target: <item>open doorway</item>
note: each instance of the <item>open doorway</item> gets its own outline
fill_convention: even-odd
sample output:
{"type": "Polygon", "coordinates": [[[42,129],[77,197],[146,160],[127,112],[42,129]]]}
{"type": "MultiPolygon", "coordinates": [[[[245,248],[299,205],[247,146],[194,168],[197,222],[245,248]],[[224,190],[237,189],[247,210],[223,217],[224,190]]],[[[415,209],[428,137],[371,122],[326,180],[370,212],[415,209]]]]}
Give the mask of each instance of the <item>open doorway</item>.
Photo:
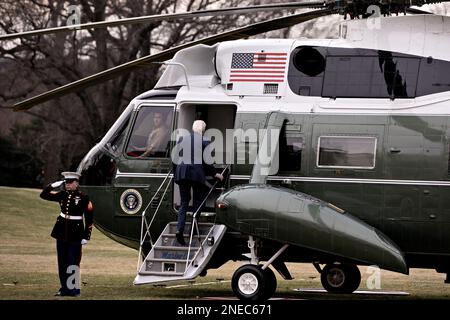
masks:
{"type": "MultiPolygon", "coordinates": [[[[192,133],[192,125],[195,120],[203,120],[207,125],[204,138],[211,141],[211,138],[208,134],[208,129],[214,129],[218,130],[222,133],[223,143],[216,143],[214,151],[218,159],[223,159],[223,163],[215,163],[214,165],[220,174],[226,166],[225,159],[227,159],[226,150],[227,143],[226,138],[226,129],[234,129],[237,105],[221,104],[202,104],[188,103],[180,106],[179,111],[177,125],[177,129],[185,129],[192,133]]],[[[223,183],[218,183],[207,199],[202,215],[205,216],[213,215],[215,212],[215,201],[223,190],[223,188],[227,188],[228,184],[228,178],[225,186],[223,183]]],[[[174,183],[173,202],[174,208],[178,211],[180,204],[180,194],[178,185],[174,183]]],[[[213,177],[208,177],[207,185],[210,189],[214,181],[213,177]]],[[[192,197],[188,214],[192,214],[192,197]]],[[[229,174],[229,170],[223,175],[229,174]]]]}

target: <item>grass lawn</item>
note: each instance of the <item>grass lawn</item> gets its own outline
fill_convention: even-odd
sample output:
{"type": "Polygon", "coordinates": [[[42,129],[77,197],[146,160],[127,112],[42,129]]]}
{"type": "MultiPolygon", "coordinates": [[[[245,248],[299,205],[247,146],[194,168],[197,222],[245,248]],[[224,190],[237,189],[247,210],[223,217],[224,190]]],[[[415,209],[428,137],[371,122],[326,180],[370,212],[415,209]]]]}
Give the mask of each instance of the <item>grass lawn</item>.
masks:
{"type": "MultiPolygon", "coordinates": [[[[13,299],[193,299],[222,296],[233,296],[230,284],[230,280],[234,271],[241,263],[231,261],[217,270],[209,270],[207,276],[190,282],[168,284],[164,286],[133,286],[132,282],[135,276],[138,253],[111,240],[94,228],[91,240],[83,249],[83,257],[81,266],[82,282],[82,296],[77,298],[61,298],[52,296],[59,287],[56,257],[55,240],[49,236],[59,211],[59,206],[55,203],[39,199],[39,190],[0,187],[0,300],[13,299]]],[[[410,296],[350,295],[339,296],[330,294],[295,292],[294,288],[321,288],[320,277],[311,264],[287,264],[295,280],[285,281],[278,276],[278,288],[275,296],[308,299],[450,299],[450,286],[443,283],[445,276],[432,270],[415,269],[411,270],[411,275],[407,276],[385,271],[381,272],[381,291],[407,291],[410,296]]],[[[367,290],[366,283],[368,275],[366,267],[360,267],[362,278],[360,290],[367,290]]]]}

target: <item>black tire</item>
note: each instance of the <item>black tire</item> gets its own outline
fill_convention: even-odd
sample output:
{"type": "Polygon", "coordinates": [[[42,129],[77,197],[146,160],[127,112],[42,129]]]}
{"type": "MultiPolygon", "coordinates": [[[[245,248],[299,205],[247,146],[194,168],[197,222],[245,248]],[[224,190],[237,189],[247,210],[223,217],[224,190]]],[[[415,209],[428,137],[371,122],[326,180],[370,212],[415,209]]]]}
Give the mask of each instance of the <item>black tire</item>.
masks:
{"type": "Polygon", "coordinates": [[[361,281],[361,275],[359,270],[357,266],[352,264],[327,264],[324,268],[321,273],[321,281],[323,286],[328,292],[335,293],[351,293],[356,290],[359,286],[361,281]]]}
{"type": "Polygon", "coordinates": [[[234,273],[232,279],[232,289],[235,294],[240,300],[255,301],[262,301],[266,299],[267,285],[266,277],[266,273],[262,270],[260,266],[250,264],[246,264],[237,269],[234,273]]]}
{"type": "Polygon", "coordinates": [[[264,295],[266,300],[270,299],[274,294],[276,290],[277,286],[277,282],[276,277],[274,273],[270,267],[267,267],[267,268],[263,270],[264,275],[266,284],[266,290],[264,295]]]}
{"type": "Polygon", "coordinates": [[[346,267],[351,275],[350,278],[351,281],[349,282],[348,287],[348,292],[351,293],[355,291],[359,286],[361,282],[361,274],[359,269],[356,265],[352,264],[347,264],[346,267]]]}

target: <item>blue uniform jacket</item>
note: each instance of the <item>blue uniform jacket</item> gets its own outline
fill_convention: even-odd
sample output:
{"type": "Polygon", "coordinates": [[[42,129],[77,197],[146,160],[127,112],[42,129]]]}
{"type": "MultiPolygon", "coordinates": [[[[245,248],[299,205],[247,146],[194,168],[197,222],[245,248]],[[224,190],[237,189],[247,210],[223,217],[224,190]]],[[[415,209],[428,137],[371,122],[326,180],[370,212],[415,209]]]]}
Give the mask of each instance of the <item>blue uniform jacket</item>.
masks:
{"type": "Polygon", "coordinates": [[[181,147],[182,146],[189,147],[189,143],[183,143],[183,139],[190,139],[190,159],[182,159],[183,155],[183,151],[180,153],[181,163],[177,165],[178,164],[173,163],[174,181],[178,183],[179,181],[186,180],[193,181],[201,183],[205,183],[206,176],[213,176],[216,174],[216,170],[213,165],[207,164],[204,161],[203,156],[203,152],[205,148],[209,143],[208,141],[204,140],[202,136],[196,133],[192,133],[188,136],[182,137],[178,142],[178,144],[182,143],[181,147]],[[195,148],[200,148],[200,145],[202,149],[201,159],[197,159],[202,163],[194,163],[195,152],[195,148]],[[189,161],[182,161],[187,160],[189,161]]]}

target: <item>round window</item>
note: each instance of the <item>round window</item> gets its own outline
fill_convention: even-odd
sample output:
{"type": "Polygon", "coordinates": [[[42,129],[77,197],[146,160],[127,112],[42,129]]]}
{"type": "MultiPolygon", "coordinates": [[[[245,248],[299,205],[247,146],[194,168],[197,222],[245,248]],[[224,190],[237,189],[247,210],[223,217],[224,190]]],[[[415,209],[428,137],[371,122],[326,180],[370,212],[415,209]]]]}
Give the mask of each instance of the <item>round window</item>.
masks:
{"type": "Polygon", "coordinates": [[[317,49],[310,47],[304,47],[298,51],[295,55],[293,59],[294,65],[297,69],[306,75],[313,77],[318,75],[324,71],[325,67],[325,59],[322,55],[317,49]]]}

